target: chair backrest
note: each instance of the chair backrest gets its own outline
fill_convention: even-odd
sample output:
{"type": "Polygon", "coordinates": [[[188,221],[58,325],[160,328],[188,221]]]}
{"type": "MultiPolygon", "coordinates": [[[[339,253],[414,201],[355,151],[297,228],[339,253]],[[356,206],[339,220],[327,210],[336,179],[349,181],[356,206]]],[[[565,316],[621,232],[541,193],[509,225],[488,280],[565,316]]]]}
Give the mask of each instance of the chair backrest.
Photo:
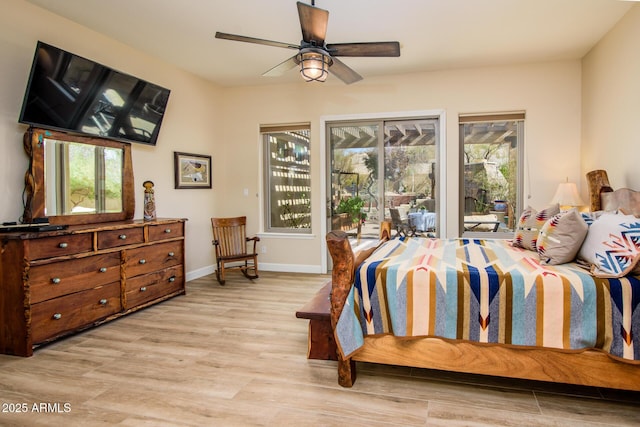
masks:
{"type": "Polygon", "coordinates": [[[398,209],[396,208],[389,208],[389,211],[391,216],[392,222],[394,226],[401,225],[402,223],[401,217],[398,209]]]}
{"type": "Polygon", "coordinates": [[[223,256],[223,257],[247,254],[246,231],[246,215],[241,217],[225,218],[211,218],[214,240],[218,242],[216,249],[216,256],[223,256]]]}

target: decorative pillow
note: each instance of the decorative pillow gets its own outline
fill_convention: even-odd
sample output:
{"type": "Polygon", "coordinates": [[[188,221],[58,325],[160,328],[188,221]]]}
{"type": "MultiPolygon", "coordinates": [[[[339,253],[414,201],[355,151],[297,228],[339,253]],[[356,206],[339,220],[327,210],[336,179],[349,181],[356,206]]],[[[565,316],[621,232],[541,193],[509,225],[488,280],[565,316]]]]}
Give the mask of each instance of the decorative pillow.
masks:
{"type": "Polygon", "coordinates": [[[585,221],[588,226],[591,226],[593,222],[599,218],[606,211],[596,211],[594,212],[581,212],[582,219],[585,221]]]}
{"type": "Polygon", "coordinates": [[[517,225],[513,241],[513,246],[519,247],[535,251],[537,250],[536,244],[539,232],[543,225],[553,216],[560,212],[558,204],[554,204],[538,212],[536,210],[529,206],[523,211],[517,225]]]}
{"type": "Polygon", "coordinates": [[[597,277],[621,277],[632,272],[636,274],[640,273],[640,219],[630,215],[605,213],[590,226],[585,240],[579,252],[579,257],[591,264],[591,273],[597,277]]]}
{"type": "Polygon", "coordinates": [[[556,214],[543,225],[539,233],[536,244],[538,253],[542,264],[553,265],[568,263],[574,260],[582,245],[587,234],[589,227],[581,215],[575,208],[570,210],[556,214]]]}

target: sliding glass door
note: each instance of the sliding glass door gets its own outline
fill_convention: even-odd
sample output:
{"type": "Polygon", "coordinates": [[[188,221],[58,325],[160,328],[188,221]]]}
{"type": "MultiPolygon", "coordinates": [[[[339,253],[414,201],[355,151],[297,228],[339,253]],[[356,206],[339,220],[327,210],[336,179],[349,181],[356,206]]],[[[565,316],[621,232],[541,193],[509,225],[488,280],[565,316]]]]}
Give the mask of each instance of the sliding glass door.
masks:
{"type": "Polygon", "coordinates": [[[393,216],[416,233],[434,236],[438,234],[437,220],[439,204],[437,200],[439,127],[437,118],[408,118],[404,119],[343,122],[328,122],[326,132],[328,140],[328,210],[328,230],[343,230],[356,239],[378,239],[380,222],[393,216]]]}

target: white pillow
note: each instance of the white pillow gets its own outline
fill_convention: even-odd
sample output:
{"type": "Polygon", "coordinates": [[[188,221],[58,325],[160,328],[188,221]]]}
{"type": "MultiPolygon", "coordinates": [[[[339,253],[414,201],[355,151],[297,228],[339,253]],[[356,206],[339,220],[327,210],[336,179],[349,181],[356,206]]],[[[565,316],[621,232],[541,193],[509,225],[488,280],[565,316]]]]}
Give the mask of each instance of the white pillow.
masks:
{"type": "Polygon", "coordinates": [[[592,274],[597,277],[621,277],[632,272],[639,273],[640,267],[640,218],[631,215],[604,213],[590,226],[585,240],[579,252],[578,256],[590,264],[592,274]]]}

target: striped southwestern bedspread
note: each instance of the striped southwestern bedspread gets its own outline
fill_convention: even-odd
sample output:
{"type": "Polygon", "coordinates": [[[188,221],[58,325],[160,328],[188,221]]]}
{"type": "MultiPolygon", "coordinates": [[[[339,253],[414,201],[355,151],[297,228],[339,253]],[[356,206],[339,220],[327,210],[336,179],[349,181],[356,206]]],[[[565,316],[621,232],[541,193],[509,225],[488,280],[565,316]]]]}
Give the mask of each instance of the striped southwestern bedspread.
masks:
{"type": "Polygon", "coordinates": [[[363,345],[365,335],[390,334],[400,337],[436,337],[477,342],[554,348],[568,350],[599,349],[622,359],[640,360],[640,339],[634,337],[634,332],[640,331],[640,277],[629,276],[618,279],[597,279],[575,263],[552,266],[540,265],[537,252],[512,247],[509,240],[440,239],[404,238],[391,240],[383,244],[357,269],[354,283],[336,328],[338,346],[345,357],[351,356],[363,345]]]}

